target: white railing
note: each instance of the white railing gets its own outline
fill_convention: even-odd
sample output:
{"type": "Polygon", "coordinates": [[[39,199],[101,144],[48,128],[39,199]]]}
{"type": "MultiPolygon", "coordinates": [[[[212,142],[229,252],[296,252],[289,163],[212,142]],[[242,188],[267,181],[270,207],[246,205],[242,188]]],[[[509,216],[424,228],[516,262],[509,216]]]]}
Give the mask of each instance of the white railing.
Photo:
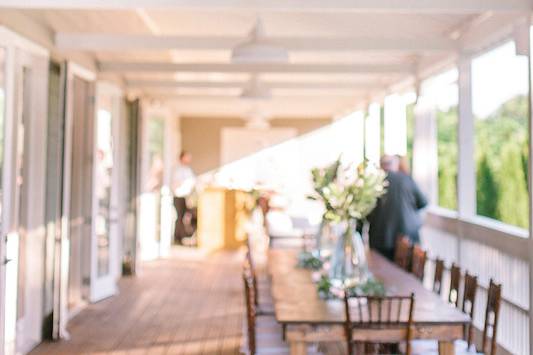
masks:
{"type": "MultiPolygon", "coordinates": [[[[448,266],[453,262],[461,266],[462,270],[478,276],[479,288],[477,295],[474,323],[479,329],[483,328],[487,288],[490,278],[503,285],[503,302],[500,315],[500,322],[498,330],[498,343],[513,354],[529,355],[529,290],[528,235],[527,231],[500,223],[483,217],[477,217],[467,220],[459,219],[454,212],[438,209],[433,209],[427,214],[425,225],[421,232],[423,245],[428,251],[431,258],[439,257],[445,260],[448,266]]],[[[428,265],[428,276],[432,275],[432,265],[428,265]]],[[[427,282],[431,284],[429,276],[427,282]]]]}

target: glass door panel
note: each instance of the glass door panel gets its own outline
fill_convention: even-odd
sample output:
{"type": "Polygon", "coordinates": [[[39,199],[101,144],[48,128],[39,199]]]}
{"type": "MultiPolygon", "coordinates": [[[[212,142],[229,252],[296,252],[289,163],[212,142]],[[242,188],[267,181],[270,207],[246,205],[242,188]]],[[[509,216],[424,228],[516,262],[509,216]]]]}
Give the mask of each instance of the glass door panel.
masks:
{"type": "Polygon", "coordinates": [[[116,152],[115,141],[117,125],[120,112],[120,97],[116,89],[106,84],[101,83],[97,85],[97,108],[95,134],[94,185],[93,200],[94,230],[92,238],[91,275],[91,301],[97,301],[110,296],[116,293],[116,285],[120,260],[118,253],[118,231],[117,185],[116,152]]]}
{"type": "Polygon", "coordinates": [[[98,129],[97,134],[96,173],[95,187],[96,189],[97,203],[96,226],[95,224],[97,244],[96,252],[97,264],[97,277],[107,276],[110,272],[110,224],[112,176],[113,172],[113,153],[112,128],[112,119],[111,104],[110,100],[105,100],[105,104],[99,107],[97,115],[97,125],[98,129]]]}

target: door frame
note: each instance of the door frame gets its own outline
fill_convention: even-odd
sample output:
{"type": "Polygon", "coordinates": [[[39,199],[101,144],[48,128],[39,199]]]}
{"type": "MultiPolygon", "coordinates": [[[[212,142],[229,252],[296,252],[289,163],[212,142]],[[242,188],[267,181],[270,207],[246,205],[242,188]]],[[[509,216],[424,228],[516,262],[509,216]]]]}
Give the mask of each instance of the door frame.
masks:
{"type": "MultiPolygon", "coordinates": [[[[62,205],[61,220],[60,255],[56,259],[60,269],[59,281],[57,285],[59,289],[54,291],[54,295],[58,295],[54,304],[54,326],[57,330],[57,337],[69,340],[70,336],[67,330],[67,323],[71,316],[68,307],[70,248],[70,207],[72,174],[71,170],[72,166],[73,123],[74,115],[73,111],[74,97],[74,78],[77,77],[93,83],[96,79],[96,74],[92,71],[82,66],[72,62],[66,62],[65,90],[64,135],[63,168],[62,205]]],[[[91,234],[94,227],[91,225],[91,234]]]]}
{"type": "Polygon", "coordinates": [[[168,108],[151,104],[145,100],[141,101],[142,108],[140,118],[140,142],[139,156],[140,160],[139,187],[140,194],[139,205],[139,215],[151,215],[154,196],[146,188],[149,178],[150,167],[149,154],[149,143],[150,139],[149,122],[153,119],[160,119],[164,126],[162,159],[163,165],[163,171],[161,191],[159,201],[158,219],[155,223],[160,231],[158,235],[152,233],[152,226],[143,218],[137,218],[137,238],[139,249],[138,254],[138,261],[146,261],[168,256],[170,252],[173,237],[172,234],[174,219],[173,192],[171,188],[173,171],[180,146],[179,123],[177,116],[168,108]]]}
{"type": "MultiPolygon", "coordinates": [[[[0,244],[0,306],[2,310],[0,314],[0,353],[15,353],[17,340],[16,315],[13,329],[6,329],[6,319],[4,310],[6,306],[6,270],[9,265],[6,252],[6,243],[8,235],[12,234],[16,223],[14,210],[15,202],[15,146],[16,140],[14,136],[18,125],[17,100],[17,77],[22,64],[18,61],[24,56],[34,72],[30,88],[32,100],[36,100],[30,106],[29,119],[26,136],[28,141],[32,142],[25,153],[25,159],[31,169],[28,173],[31,177],[28,183],[29,194],[33,194],[32,199],[38,206],[42,201],[42,209],[37,208],[27,210],[27,218],[28,226],[31,231],[27,235],[32,238],[43,238],[43,244],[45,235],[43,226],[45,221],[44,214],[44,192],[46,176],[44,163],[46,151],[41,147],[46,146],[46,115],[41,112],[47,112],[47,87],[49,51],[18,34],[0,25],[0,47],[5,48],[5,75],[4,150],[4,163],[1,182],[3,190],[1,224],[0,228],[2,237],[0,244]],[[11,348],[7,350],[6,334],[11,338],[11,348]]],[[[42,316],[42,308],[38,301],[34,306],[41,311],[31,317],[36,317],[35,341],[40,341],[41,337],[42,316]]],[[[37,273],[36,277],[42,277],[40,283],[44,290],[46,280],[44,276],[44,243],[42,250],[43,265],[42,276],[37,273]]],[[[15,291],[15,301],[18,296],[15,291]]]]}
{"type": "MultiPolygon", "coordinates": [[[[97,238],[94,222],[91,235],[91,276],[89,296],[91,302],[96,302],[110,296],[115,295],[118,291],[116,282],[120,274],[121,261],[119,243],[119,228],[120,218],[119,214],[121,209],[119,196],[120,192],[119,188],[119,153],[120,139],[119,130],[122,112],[122,107],[123,91],[118,87],[106,82],[96,82],[96,88],[95,121],[94,126],[93,155],[96,155],[98,143],[98,110],[100,106],[100,102],[104,95],[112,100],[111,107],[111,134],[113,138],[112,148],[113,162],[113,169],[111,177],[111,189],[109,219],[109,274],[103,278],[98,278],[97,261],[97,238]]],[[[93,219],[98,213],[98,197],[95,190],[97,185],[93,184],[92,203],[92,213],[93,219]]],[[[97,181],[97,165],[95,160],[92,169],[93,177],[93,181],[97,181]]]]}

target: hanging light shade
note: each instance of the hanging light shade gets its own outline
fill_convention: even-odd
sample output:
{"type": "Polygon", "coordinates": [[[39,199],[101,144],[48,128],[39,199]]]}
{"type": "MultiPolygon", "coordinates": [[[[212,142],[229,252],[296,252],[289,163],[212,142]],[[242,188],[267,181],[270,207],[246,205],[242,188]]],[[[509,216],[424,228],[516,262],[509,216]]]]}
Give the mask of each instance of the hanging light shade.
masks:
{"type": "Polygon", "coordinates": [[[265,112],[261,110],[257,107],[254,107],[249,113],[247,117],[245,119],[247,128],[265,130],[270,128],[270,124],[269,119],[265,113],[265,112]]]}
{"type": "Polygon", "coordinates": [[[247,87],[245,87],[240,97],[246,99],[263,100],[270,99],[272,95],[271,91],[267,88],[260,85],[258,81],[256,76],[254,75],[251,79],[247,87]]]}
{"type": "Polygon", "coordinates": [[[264,30],[261,19],[258,18],[247,39],[238,45],[233,49],[231,58],[233,63],[250,63],[254,62],[267,63],[286,63],[289,59],[288,51],[284,48],[269,42],[264,35],[264,30]]]}

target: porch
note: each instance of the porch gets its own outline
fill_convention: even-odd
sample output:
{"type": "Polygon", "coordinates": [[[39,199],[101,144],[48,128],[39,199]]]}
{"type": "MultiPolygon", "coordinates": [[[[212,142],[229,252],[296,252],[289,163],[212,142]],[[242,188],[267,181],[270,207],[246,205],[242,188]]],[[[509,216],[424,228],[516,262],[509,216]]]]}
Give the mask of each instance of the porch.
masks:
{"type": "MultiPolygon", "coordinates": [[[[193,153],[192,170],[197,174],[199,192],[216,189],[273,191],[287,200],[286,215],[316,220],[322,211],[305,197],[312,189],[308,171],[342,156],[343,163],[378,162],[382,154],[404,156],[412,165],[411,175],[431,203],[424,213],[422,244],[432,260],[439,258],[479,277],[474,324],[481,329],[489,279],[504,285],[498,338],[501,354],[533,355],[533,238],[533,222],[532,7],[531,0],[414,0],[401,2],[386,0],[276,1],[162,0],[108,1],[0,0],[0,354],[170,354],[233,354],[239,352],[244,314],[240,253],[174,248],[174,176],[181,150],[193,153]]],[[[426,288],[431,288],[432,262],[426,266],[426,288]]]]}

